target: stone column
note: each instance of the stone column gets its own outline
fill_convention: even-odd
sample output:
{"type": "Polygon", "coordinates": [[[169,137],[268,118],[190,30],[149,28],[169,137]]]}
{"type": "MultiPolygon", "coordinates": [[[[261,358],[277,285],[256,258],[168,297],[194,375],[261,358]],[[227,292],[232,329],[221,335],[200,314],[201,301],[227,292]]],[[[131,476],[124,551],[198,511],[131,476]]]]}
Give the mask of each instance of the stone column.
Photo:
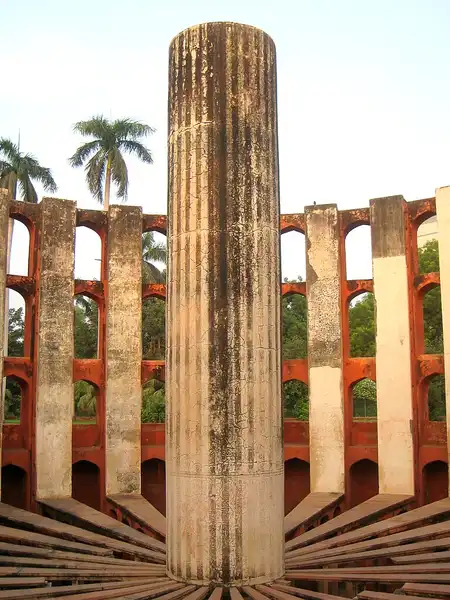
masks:
{"type": "Polygon", "coordinates": [[[106,394],[105,398],[106,438],[106,495],[129,493],[140,493],[141,487],[140,469],[141,465],[141,416],[142,394],[141,388],[142,328],[142,209],[137,207],[110,206],[109,213],[107,248],[106,339],[106,394]]]}
{"type": "Polygon", "coordinates": [[[376,305],[376,363],[379,488],[380,493],[414,494],[414,456],[413,452],[411,354],[410,331],[410,318],[405,236],[405,202],[402,195],[370,200],[374,293],[376,305]]]}
{"type": "Polygon", "coordinates": [[[199,583],[218,582],[227,585],[268,581],[283,574],[283,535],[284,487],[280,352],[280,290],[279,207],[275,46],[266,33],[248,26],[229,23],[209,23],[190,28],[177,36],[171,44],[169,82],[169,249],[167,383],[167,470],[168,572],[172,578],[199,583]]]}
{"type": "MultiPolygon", "coordinates": [[[[8,189],[0,189],[0,389],[3,395],[3,359],[7,354],[7,348],[8,340],[7,336],[8,328],[4,326],[6,315],[6,285],[7,263],[8,234],[9,212],[9,202],[8,189]]],[[[2,436],[4,416],[4,403],[2,398],[0,402],[0,465],[2,457],[2,436]]]]}
{"type": "Polygon", "coordinates": [[[38,336],[36,402],[35,461],[36,467],[36,496],[38,500],[56,497],[70,497],[72,493],[72,424],[74,408],[73,368],[74,342],[73,338],[74,300],[74,239],[76,223],[76,206],[74,202],[52,198],[44,198],[41,203],[40,248],[40,258],[38,282],[38,336]]]}
{"type": "Polygon", "coordinates": [[[341,288],[341,276],[339,248],[339,214],[336,205],[323,205],[311,207],[305,207],[307,250],[306,282],[308,306],[308,353],[310,413],[309,421],[311,492],[345,493],[344,442],[344,419],[342,353],[341,308],[340,300],[341,288]]]}
{"type": "Polygon", "coordinates": [[[445,381],[447,437],[447,446],[450,452],[450,186],[436,189],[436,205],[438,232],[439,250],[440,285],[441,287],[441,301],[443,324],[444,358],[445,381]]]}

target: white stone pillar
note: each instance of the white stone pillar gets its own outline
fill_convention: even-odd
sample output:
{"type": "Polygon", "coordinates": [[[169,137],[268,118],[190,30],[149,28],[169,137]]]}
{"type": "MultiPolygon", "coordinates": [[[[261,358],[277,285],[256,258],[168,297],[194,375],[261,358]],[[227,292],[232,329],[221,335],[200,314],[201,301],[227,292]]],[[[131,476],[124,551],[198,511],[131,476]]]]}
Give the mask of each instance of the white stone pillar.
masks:
{"type": "Polygon", "coordinates": [[[106,393],[105,397],[106,439],[106,495],[129,493],[141,493],[141,406],[142,402],[141,379],[142,341],[141,342],[142,316],[142,209],[137,207],[111,206],[108,215],[107,262],[106,325],[106,393]]]}
{"type": "Polygon", "coordinates": [[[375,199],[370,201],[374,293],[376,306],[376,363],[379,488],[380,493],[414,494],[414,465],[411,361],[410,314],[406,252],[406,243],[405,202],[402,195],[375,199]]]}
{"type": "Polygon", "coordinates": [[[74,202],[52,198],[44,198],[41,203],[40,244],[40,260],[37,282],[39,292],[38,301],[38,314],[36,408],[35,456],[36,472],[36,498],[70,497],[72,493],[72,424],[74,407],[73,366],[74,343],[73,339],[74,243],[76,220],[76,206],[74,202]]]}
{"type": "Polygon", "coordinates": [[[445,380],[447,439],[447,448],[450,449],[450,186],[436,189],[436,206],[438,229],[439,257],[441,297],[441,301],[443,324],[444,358],[445,380]]]}
{"type": "MultiPolygon", "coordinates": [[[[8,335],[8,328],[4,326],[7,321],[6,308],[7,310],[6,295],[7,256],[8,240],[9,206],[9,198],[7,189],[0,189],[0,389],[3,395],[3,358],[7,355],[8,335]]],[[[4,410],[3,397],[0,402],[0,463],[1,465],[2,453],[4,410]]]]}
{"type": "Polygon", "coordinates": [[[275,46],[266,33],[251,27],[229,23],[212,23],[193,27],[178,35],[171,43],[169,85],[169,236],[167,387],[167,531],[168,572],[173,578],[200,583],[215,582],[234,585],[267,581],[281,576],[284,570],[283,497],[284,482],[281,391],[279,211],[275,46]]]}
{"type": "Polygon", "coordinates": [[[341,307],[340,299],[341,289],[341,271],[339,233],[339,214],[336,205],[305,207],[307,260],[306,280],[308,307],[308,353],[310,413],[309,418],[311,492],[345,493],[344,433],[344,418],[342,352],[341,307]]]}

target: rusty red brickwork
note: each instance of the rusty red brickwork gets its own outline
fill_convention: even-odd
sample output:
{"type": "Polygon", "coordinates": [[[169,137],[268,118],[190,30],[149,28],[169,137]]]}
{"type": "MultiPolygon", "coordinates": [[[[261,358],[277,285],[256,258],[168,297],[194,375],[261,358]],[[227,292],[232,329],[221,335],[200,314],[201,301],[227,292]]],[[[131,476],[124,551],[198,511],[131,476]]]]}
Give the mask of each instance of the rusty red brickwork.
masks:
{"type": "MultiPolygon", "coordinates": [[[[443,356],[424,354],[424,343],[422,302],[425,293],[440,284],[439,273],[420,274],[418,269],[417,230],[424,220],[435,214],[435,198],[407,203],[407,254],[410,303],[405,309],[410,311],[415,459],[416,500],[419,505],[448,495],[446,422],[433,422],[428,419],[427,381],[431,375],[444,373],[443,356]]],[[[25,508],[35,508],[34,491],[34,466],[35,462],[34,431],[36,372],[36,333],[38,308],[39,266],[39,206],[20,202],[11,202],[10,216],[26,225],[30,235],[28,276],[7,275],[7,287],[18,292],[25,300],[25,337],[23,358],[4,358],[4,375],[14,377],[22,388],[21,424],[4,424],[3,468],[2,475],[3,501],[25,508]]],[[[73,381],[86,380],[98,388],[97,407],[97,423],[88,425],[73,425],[73,496],[81,501],[122,519],[105,500],[105,336],[105,299],[108,284],[106,271],[107,213],[99,211],[77,210],[77,226],[89,227],[100,236],[102,247],[101,281],[75,280],[73,293],[86,295],[97,302],[99,310],[99,342],[97,359],[74,359],[73,381]]],[[[345,240],[348,233],[360,225],[370,225],[369,208],[340,211],[341,297],[341,313],[343,334],[345,430],[346,506],[353,506],[378,492],[377,448],[377,422],[353,420],[352,385],[365,378],[376,380],[375,357],[350,358],[350,341],[348,317],[350,301],[360,293],[373,291],[373,280],[346,280],[345,240]]],[[[307,422],[287,418],[284,423],[286,510],[291,510],[309,491],[309,428],[307,422]]],[[[165,511],[164,484],[165,433],[163,424],[142,424],[141,434],[142,454],[142,492],[161,512],[165,511]]],[[[308,384],[308,359],[284,360],[282,373],[283,381],[298,380],[308,384]]],[[[164,381],[164,361],[142,361],[142,383],[154,378],[164,381]]],[[[304,214],[281,215],[280,234],[295,230],[305,234],[304,214]]],[[[143,215],[142,231],[166,232],[166,217],[159,215],[143,215]]],[[[281,283],[281,295],[299,294],[306,295],[306,283],[281,283]]],[[[165,285],[143,285],[142,298],[154,297],[165,299],[165,285]]]]}

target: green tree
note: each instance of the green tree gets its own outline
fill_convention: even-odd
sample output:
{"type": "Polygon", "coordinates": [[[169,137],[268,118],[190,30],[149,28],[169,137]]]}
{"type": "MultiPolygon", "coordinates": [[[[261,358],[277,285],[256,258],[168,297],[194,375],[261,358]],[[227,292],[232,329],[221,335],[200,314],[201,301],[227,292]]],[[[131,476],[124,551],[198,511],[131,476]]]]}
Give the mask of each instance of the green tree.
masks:
{"type": "Polygon", "coordinates": [[[163,423],[165,420],[165,399],[164,384],[156,379],[152,379],[143,386],[141,421],[144,423],[163,423]]]}
{"type": "Polygon", "coordinates": [[[375,418],[377,415],[376,388],[376,382],[367,378],[356,383],[353,387],[352,393],[353,401],[353,417],[360,418],[375,418]]]}
{"type": "Polygon", "coordinates": [[[165,265],[167,262],[167,249],[165,243],[155,241],[154,232],[145,232],[142,237],[143,283],[165,283],[166,277],[165,269],[161,270],[153,263],[161,263],[165,265]]]}
{"type": "Polygon", "coordinates": [[[110,200],[111,179],[116,186],[118,199],[126,200],[128,190],[128,170],[123,153],[127,153],[135,156],[145,163],[151,164],[153,160],[150,150],[139,141],[154,132],[154,129],[147,125],[127,118],[110,121],[101,115],[92,117],[90,120],[77,122],[74,126],[73,130],[85,137],[95,138],[80,146],[69,160],[72,167],[80,167],[85,165],[86,180],[89,190],[96,200],[108,211],[110,200]]]}
{"type": "MultiPolygon", "coordinates": [[[[295,359],[306,358],[307,354],[307,300],[303,295],[297,294],[293,294],[282,298],[282,330],[283,336],[282,349],[283,359],[295,359]]],[[[299,276],[298,281],[302,281],[299,276]]],[[[289,283],[286,279],[284,283],[289,283]]]]}
{"type": "Polygon", "coordinates": [[[165,356],[165,301],[152,297],[145,300],[142,307],[142,340],[143,356],[144,360],[163,360],[165,356]]]}
{"type": "Polygon", "coordinates": [[[353,357],[368,357],[375,356],[375,326],[374,299],[373,294],[368,293],[363,295],[350,307],[349,312],[350,344],[350,355],[353,357]]]}
{"type": "Polygon", "coordinates": [[[10,308],[9,311],[8,344],[8,356],[13,357],[17,357],[24,356],[24,322],[23,307],[16,308],[18,309],[10,308]]]}
{"type": "Polygon", "coordinates": [[[287,418],[295,418],[304,421],[309,421],[309,407],[308,386],[299,380],[292,380],[287,382],[283,386],[284,416],[287,418]]]}
{"type": "Polygon", "coordinates": [[[90,422],[92,422],[92,417],[95,417],[96,413],[96,395],[94,386],[88,382],[81,380],[74,383],[74,408],[75,418],[83,418],[85,419],[90,418],[90,422]]]}
{"type": "Polygon", "coordinates": [[[38,203],[38,197],[32,181],[42,184],[45,190],[53,193],[56,192],[57,188],[50,169],[40,165],[38,161],[33,155],[20,152],[19,146],[5,138],[0,138],[0,188],[7,188],[13,200],[17,200],[17,193],[19,187],[21,197],[25,202],[38,203]]]}
{"type": "Polygon", "coordinates": [[[98,307],[95,301],[85,296],[78,296],[75,297],[74,306],[74,353],[76,358],[88,359],[97,357],[98,333],[98,307]]]}

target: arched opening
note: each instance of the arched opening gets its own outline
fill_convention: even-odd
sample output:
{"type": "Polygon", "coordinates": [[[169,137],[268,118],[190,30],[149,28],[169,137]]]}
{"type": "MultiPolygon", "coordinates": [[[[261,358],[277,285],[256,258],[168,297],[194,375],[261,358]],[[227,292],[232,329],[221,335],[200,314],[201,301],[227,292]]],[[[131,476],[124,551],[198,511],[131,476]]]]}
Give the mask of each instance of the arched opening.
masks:
{"type": "Polygon", "coordinates": [[[374,357],[376,353],[375,303],[373,294],[369,292],[365,292],[356,297],[350,302],[348,310],[350,353],[350,357],[374,357]]]}
{"type": "Polygon", "coordinates": [[[369,225],[359,225],[350,231],[346,236],[345,243],[346,265],[346,272],[347,280],[372,279],[372,259],[371,236],[371,229],[369,225]]]}
{"type": "Polygon", "coordinates": [[[300,294],[291,294],[282,298],[282,332],[283,336],[282,345],[283,359],[303,359],[307,357],[307,301],[306,297],[300,294]]]}
{"type": "Polygon", "coordinates": [[[165,356],[165,301],[155,297],[151,297],[144,300],[142,308],[142,351],[144,360],[164,360],[165,356]]]}
{"type": "Polygon", "coordinates": [[[297,380],[292,380],[284,383],[283,388],[284,414],[285,418],[295,418],[304,421],[309,421],[309,396],[308,387],[304,382],[297,380]]]}
{"type": "Polygon", "coordinates": [[[23,509],[27,509],[27,473],[21,468],[15,465],[10,464],[2,467],[1,481],[2,499],[1,498],[2,503],[23,509]]]}
{"type": "Polygon", "coordinates": [[[151,379],[142,386],[142,406],[141,419],[142,423],[165,423],[165,388],[164,383],[156,379],[151,379]]]}
{"type": "Polygon", "coordinates": [[[29,262],[29,254],[30,236],[28,228],[20,221],[14,218],[9,221],[12,225],[12,233],[11,248],[8,267],[7,267],[8,274],[15,275],[28,276],[29,262]]]}
{"type": "Polygon", "coordinates": [[[100,236],[93,230],[85,226],[80,226],[76,228],[75,237],[75,279],[88,280],[101,280],[101,275],[102,244],[100,236]]]}
{"type": "Polygon", "coordinates": [[[443,354],[443,328],[441,302],[441,293],[440,286],[436,286],[425,293],[422,300],[423,312],[424,338],[424,350],[425,354],[443,354]]]}
{"type": "Polygon", "coordinates": [[[439,272],[439,266],[438,233],[437,218],[435,214],[433,216],[425,220],[419,227],[417,231],[418,261],[419,273],[423,274],[433,272],[439,272]]]}
{"type": "Polygon", "coordinates": [[[97,303],[92,299],[84,295],[77,295],[74,299],[74,357],[82,359],[94,359],[98,357],[98,319],[99,311],[97,303]]]}
{"type": "Polygon", "coordinates": [[[24,340],[25,338],[25,301],[21,294],[12,289],[8,289],[8,344],[7,355],[13,357],[23,357],[25,350],[24,340]]]}
{"type": "Polygon", "coordinates": [[[353,420],[366,421],[376,420],[377,414],[377,407],[376,384],[373,380],[366,378],[356,383],[352,386],[353,414],[353,420]]]}
{"type": "Polygon", "coordinates": [[[142,234],[142,275],[144,284],[162,284],[166,282],[167,247],[167,239],[165,235],[154,231],[149,231],[142,234]]]}
{"type": "Polygon", "coordinates": [[[446,421],[446,408],[445,385],[445,379],[443,375],[439,374],[434,374],[427,378],[425,382],[426,387],[426,391],[428,411],[428,417],[429,421],[446,421]]]}
{"type": "Polygon", "coordinates": [[[165,479],[166,481],[165,466],[165,462],[159,459],[153,458],[142,463],[141,470],[141,487],[143,497],[155,507],[160,512],[165,516],[166,512],[165,479]]]}
{"type": "Polygon", "coordinates": [[[291,282],[306,281],[306,248],[305,235],[297,231],[289,231],[281,235],[280,243],[281,249],[281,273],[282,281],[286,283],[291,282]]]}
{"type": "Polygon", "coordinates": [[[77,425],[88,425],[96,423],[97,407],[97,400],[98,390],[95,386],[88,382],[83,380],[79,380],[74,383],[74,412],[73,423],[77,425]]]}
{"type": "Polygon", "coordinates": [[[100,493],[100,471],[97,465],[89,461],[81,460],[72,465],[72,497],[78,501],[91,507],[97,510],[101,510],[100,493]]]}
{"type": "Polygon", "coordinates": [[[310,465],[305,461],[295,458],[285,461],[285,515],[295,508],[299,502],[305,498],[310,492],[310,465]]]}
{"type": "Polygon", "coordinates": [[[448,497],[448,490],[449,480],[447,463],[440,461],[434,461],[424,466],[423,471],[423,482],[425,499],[424,499],[426,504],[434,502],[448,497]]]}
{"type": "Polygon", "coordinates": [[[374,462],[368,459],[363,459],[351,465],[350,472],[350,499],[351,507],[355,506],[378,494],[379,481],[378,476],[378,465],[374,462]]]}
{"type": "Polygon", "coordinates": [[[22,391],[21,382],[18,378],[11,376],[7,376],[6,380],[4,406],[4,421],[6,425],[11,424],[19,424],[21,420],[22,400],[22,391]]]}

